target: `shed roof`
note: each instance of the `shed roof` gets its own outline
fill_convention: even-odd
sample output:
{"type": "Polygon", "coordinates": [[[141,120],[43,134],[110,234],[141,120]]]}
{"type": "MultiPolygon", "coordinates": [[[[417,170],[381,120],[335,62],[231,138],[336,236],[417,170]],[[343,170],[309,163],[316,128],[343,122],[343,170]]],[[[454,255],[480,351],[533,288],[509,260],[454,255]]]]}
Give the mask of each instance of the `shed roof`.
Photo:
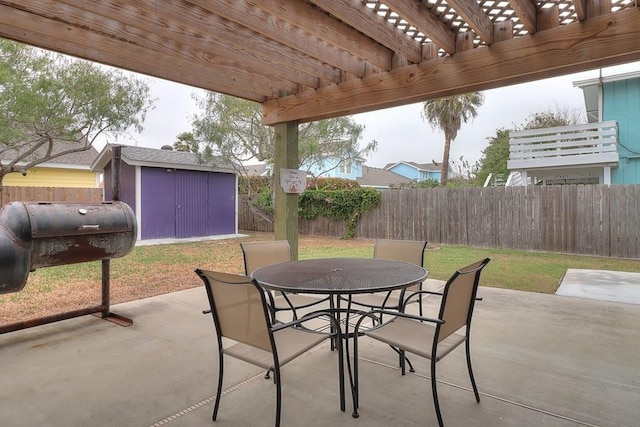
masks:
{"type": "Polygon", "coordinates": [[[262,103],[264,123],[304,122],[403,105],[451,95],[493,88],[640,60],[640,9],[636,0],[267,0],[99,0],[0,0],[0,36],[94,61],[262,103]]]}
{"type": "MultiPolygon", "coordinates": [[[[202,163],[194,153],[134,146],[120,145],[121,151],[122,161],[129,165],[135,166],[139,166],[194,170],[220,172],[235,173],[234,168],[221,158],[217,158],[214,164],[210,164],[202,163]]],[[[113,144],[107,144],[93,163],[91,169],[94,170],[103,170],[112,158],[113,144]]]]}

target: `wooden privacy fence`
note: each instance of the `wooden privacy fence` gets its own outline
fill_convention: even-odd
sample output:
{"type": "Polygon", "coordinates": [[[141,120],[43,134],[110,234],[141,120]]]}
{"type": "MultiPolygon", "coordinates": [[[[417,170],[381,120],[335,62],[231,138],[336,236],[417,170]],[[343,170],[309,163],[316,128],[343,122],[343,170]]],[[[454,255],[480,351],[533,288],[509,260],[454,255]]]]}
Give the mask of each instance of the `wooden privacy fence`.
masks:
{"type": "MultiPolygon", "coordinates": [[[[546,186],[397,190],[383,192],[381,206],[363,217],[355,232],[357,238],[425,239],[432,243],[529,250],[628,258],[640,258],[640,185],[614,186],[592,185],[565,185],[561,186],[546,186]]],[[[340,237],[346,232],[343,222],[321,218],[313,221],[299,220],[300,234],[340,237]]],[[[241,195],[239,214],[239,229],[258,231],[272,231],[272,224],[252,213],[241,195]]]]}
{"type": "Polygon", "coordinates": [[[12,186],[4,186],[0,194],[0,206],[13,201],[35,201],[76,203],[89,202],[101,202],[103,199],[103,188],[81,188],[59,187],[34,187],[12,186]]]}

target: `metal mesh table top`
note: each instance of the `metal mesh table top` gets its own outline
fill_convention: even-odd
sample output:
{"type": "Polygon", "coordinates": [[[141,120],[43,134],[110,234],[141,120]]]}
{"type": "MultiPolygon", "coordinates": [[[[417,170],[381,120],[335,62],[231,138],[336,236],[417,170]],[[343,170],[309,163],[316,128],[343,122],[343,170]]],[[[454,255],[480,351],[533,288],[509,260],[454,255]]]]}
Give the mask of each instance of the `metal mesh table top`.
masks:
{"type": "Polygon", "coordinates": [[[372,258],[329,258],[294,261],[264,266],[254,271],[252,276],[260,285],[273,290],[301,293],[332,294],[346,294],[367,293],[400,289],[425,280],[428,273],[425,269],[417,265],[400,261],[372,258]]]}

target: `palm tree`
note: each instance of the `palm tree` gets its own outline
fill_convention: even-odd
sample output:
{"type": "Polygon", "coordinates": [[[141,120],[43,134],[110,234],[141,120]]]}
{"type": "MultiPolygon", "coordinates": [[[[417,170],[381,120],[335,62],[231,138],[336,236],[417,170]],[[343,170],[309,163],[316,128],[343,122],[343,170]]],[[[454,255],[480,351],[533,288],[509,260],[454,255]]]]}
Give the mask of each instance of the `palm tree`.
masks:
{"type": "Polygon", "coordinates": [[[198,145],[193,134],[190,132],[182,132],[176,136],[176,140],[173,144],[173,149],[176,151],[198,153],[198,145]]]}
{"type": "Polygon", "coordinates": [[[477,109],[484,103],[484,94],[477,92],[473,92],[467,94],[457,95],[426,101],[423,106],[422,117],[425,120],[434,128],[438,128],[444,132],[445,138],[444,150],[441,167],[441,177],[440,186],[446,186],[448,179],[448,174],[449,158],[451,143],[457,136],[457,134],[463,122],[466,123],[469,119],[477,117],[477,109]]]}

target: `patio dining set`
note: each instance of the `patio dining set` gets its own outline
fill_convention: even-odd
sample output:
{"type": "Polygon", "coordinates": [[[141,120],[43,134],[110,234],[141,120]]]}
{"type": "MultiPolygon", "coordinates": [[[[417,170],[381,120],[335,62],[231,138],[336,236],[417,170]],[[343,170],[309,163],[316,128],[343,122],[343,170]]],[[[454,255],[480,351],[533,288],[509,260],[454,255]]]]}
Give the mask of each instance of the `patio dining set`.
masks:
{"type": "MultiPolygon", "coordinates": [[[[354,419],[360,416],[360,383],[366,383],[367,378],[359,375],[358,360],[362,351],[358,342],[368,338],[387,344],[398,356],[399,373],[405,375],[407,366],[414,371],[410,358],[416,355],[430,360],[430,373],[433,402],[438,424],[444,426],[438,398],[436,363],[461,344],[465,345],[467,368],[475,399],[481,401],[473,374],[470,352],[470,327],[479,284],[481,272],[490,260],[486,258],[455,270],[440,292],[421,288],[429,273],[423,266],[427,241],[378,239],[375,244],[373,258],[339,258],[294,260],[287,240],[241,243],[244,260],[245,274],[241,275],[202,269],[195,270],[205,286],[212,316],[217,339],[218,359],[218,381],[212,419],[217,420],[222,395],[225,356],[233,357],[264,369],[266,379],[272,376],[276,389],[275,426],[280,426],[282,404],[281,367],[327,340],[331,342],[330,349],[337,353],[339,406],[341,411],[346,411],[345,377],[348,376],[354,419]],[[422,311],[424,297],[440,297],[439,311],[430,317],[422,311]],[[418,310],[407,310],[413,306],[418,310]]],[[[362,401],[363,417],[366,417],[366,401],[362,401]]]]}

